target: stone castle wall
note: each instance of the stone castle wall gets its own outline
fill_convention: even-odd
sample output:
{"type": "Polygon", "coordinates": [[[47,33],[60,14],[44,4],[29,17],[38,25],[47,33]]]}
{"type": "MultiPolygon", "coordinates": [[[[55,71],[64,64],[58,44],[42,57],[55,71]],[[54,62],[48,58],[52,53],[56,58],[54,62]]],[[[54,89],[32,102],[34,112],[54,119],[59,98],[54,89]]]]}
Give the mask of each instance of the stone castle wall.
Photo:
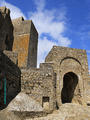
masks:
{"type": "Polygon", "coordinates": [[[55,110],[55,89],[54,85],[55,87],[54,75],[52,67],[48,66],[48,68],[45,67],[44,64],[42,64],[43,68],[35,69],[22,70],[21,84],[21,88],[23,92],[24,92],[30,96],[42,105],[42,108],[43,106],[45,110],[52,111],[54,108],[55,110]],[[45,107],[45,103],[47,104],[45,107]]]}
{"type": "Polygon", "coordinates": [[[31,22],[30,35],[29,45],[28,50],[28,59],[27,64],[28,68],[33,67],[37,67],[37,57],[38,43],[38,33],[32,21],[31,22]]]}
{"type": "Polygon", "coordinates": [[[88,76],[86,86],[85,97],[87,102],[88,103],[86,104],[90,106],[90,74],[89,77],[88,76]]]}
{"type": "Polygon", "coordinates": [[[84,99],[86,98],[85,93],[87,87],[86,83],[87,85],[88,74],[89,76],[88,71],[88,67],[87,58],[86,51],[84,50],[76,49],[68,48],[64,47],[54,46],[47,56],[45,60],[45,61],[49,63],[53,63],[53,66],[52,64],[55,74],[56,72],[57,78],[57,90],[55,91],[57,91],[56,95],[57,93],[57,98],[58,104],[60,104],[61,98],[61,93],[63,88],[64,82],[63,83],[64,77],[65,74],[70,72],[75,73],[76,76],[77,74],[78,80],[77,90],[74,93],[76,97],[73,97],[72,101],[77,102],[79,101],[80,104],[80,101],[78,100],[84,98],[84,99]],[[81,97],[79,98],[79,91],[81,97]]]}
{"type": "Polygon", "coordinates": [[[4,93],[5,95],[4,88],[4,83],[5,85],[4,79],[6,79],[6,102],[5,106],[20,92],[21,84],[21,74],[20,70],[17,66],[17,65],[13,63],[15,62],[13,62],[8,58],[10,57],[8,57],[2,52],[0,52],[0,106],[1,104],[0,108],[1,110],[3,106],[4,108],[4,93]]]}
{"type": "Polygon", "coordinates": [[[7,57],[8,55],[8,57],[12,62],[18,66],[18,54],[15,52],[4,50],[3,52],[7,57]]]}
{"type": "Polygon", "coordinates": [[[25,20],[21,17],[22,18],[19,18],[15,20],[13,20],[14,30],[14,40],[13,47],[13,51],[18,53],[18,66],[22,68],[31,67],[36,67],[37,65],[37,48],[38,38],[38,34],[35,27],[34,26],[34,25],[31,20],[25,20]]]}
{"type": "Polygon", "coordinates": [[[10,16],[10,10],[5,7],[1,7],[0,10],[0,50],[12,50],[13,40],[13,27],[12,22],[10,16]]]}
{"type": "Polygon", "coordinates": [[[4,79],[6,79],[6,101],[7,101],[6,105],[21,91],[23,92],[41,104],[45,111],[52,111],[57,107],[58,109],[62,103],[73,102],[81,104],[84,104],[85,102],[90,103],[90,78],[88,72],[88,70],[87,55],[85,50],[69,48],[66,47],[54,46],[51,50],[47,56],[45,60],[45,63],[40,64],[40,68],[36,68],[37,64],[37,57],[38,33],[32,21],[30,20],[25,20],[21,17],[12,21],[11,22],[10,15],[10,11],[5,7],[1,8],[0,9],[0,61],[0,101],[1,106],[2,108],[4,106],[3,102],[4,98],[4,79]]]}

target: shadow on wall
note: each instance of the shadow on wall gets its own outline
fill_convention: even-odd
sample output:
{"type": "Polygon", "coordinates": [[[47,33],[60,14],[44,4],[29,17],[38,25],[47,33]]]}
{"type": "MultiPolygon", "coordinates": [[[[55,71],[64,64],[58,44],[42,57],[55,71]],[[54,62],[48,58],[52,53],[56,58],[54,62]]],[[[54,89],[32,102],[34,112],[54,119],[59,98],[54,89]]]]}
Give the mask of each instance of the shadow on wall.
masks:
{"type": "Polygon", "coordinates": [[[13,62],[12,62],[8,56],[3,53],[4,50],[7,50],[12,52],[13,43],[14,39],[13,32],[14,28],[10,17],[10,10],[5,7],[1,7],[0,10],[0,109],[2,109],[6,107],[10,102],[21,90],[21,74],[20,70],[17,65],[13,62]]]}
{"type": "Polygon", "coordinates": [[[4,53],[0,51],[0,110],[4,109],[11,101],[12,99],[16,97],[16,96],[21,90],[21,72],[18,66],[12,62],[9,58],[10,57],[7,57],[4,53]]]}

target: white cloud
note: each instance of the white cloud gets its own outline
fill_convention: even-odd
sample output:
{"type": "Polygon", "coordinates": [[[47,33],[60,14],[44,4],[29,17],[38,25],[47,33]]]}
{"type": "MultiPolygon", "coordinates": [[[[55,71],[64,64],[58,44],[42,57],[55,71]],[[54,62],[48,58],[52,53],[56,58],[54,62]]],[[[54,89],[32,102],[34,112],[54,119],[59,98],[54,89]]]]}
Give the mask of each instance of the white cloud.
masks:
{"type": "Polygon", "coordinates": [[[0,6],[5,6],[10,9],[11,13],[10,15],[12,20],[13,19],[23,16],[26,20],[26,18],[23,12],[17,7],[9,3],[8,3],[4,0],[0,0],[0,6]]]}
{"type": "Polygon", "coordinates": [[[52,46],[56,44],[56,45],[65,46],[70,46],[71,44],[71,40],[69,40],[69,38],[64,36],[63,33],[65,32],[66,28],[66,21],[65,23],[66,16],[65,16],[66,14],[65,9],[60,9],[62,10],[58,12],[58,10],[47,10],[45,7],[45,0],[39,0],[38,2],[35,0],[36,10],[35,12],[30,12],[29,15],[29,19],[32,19],[39,33],[39,45],[38,54],[39,52],[38,57],[38,65],[41,62],[43,62],[47,53],[49,52],[52,46]],[[47,33],[48,35],[53,41],[49,41],[51,40],[47,37],[47,33]],[[61,14],[58,13],[62,12],[61,13],[61,14]]]}
{"type": "Polygon", "coordinates": [[[34,0],[34,2],[37,7],[37,9],[36,7],[37,11],[42,11],[45,6],[45,0],[34,0]]]}
{"type": "Polygon", "coordinates": [[[87,53],[90,54],[90,50],[87,50],[87,53]]]}
{"type": "Polygon", "coordinates": [[[56,43],[47,39],[45,36],[43,39],[39,39],[38,48],[39,53],[38,51],[38,58],[39,56],[38,61],[38,65],[39,67],[39,63],[45,59],[45,57],[49,51],[50,51],[54,44],[55,46],[56,44],[56,43]]]}

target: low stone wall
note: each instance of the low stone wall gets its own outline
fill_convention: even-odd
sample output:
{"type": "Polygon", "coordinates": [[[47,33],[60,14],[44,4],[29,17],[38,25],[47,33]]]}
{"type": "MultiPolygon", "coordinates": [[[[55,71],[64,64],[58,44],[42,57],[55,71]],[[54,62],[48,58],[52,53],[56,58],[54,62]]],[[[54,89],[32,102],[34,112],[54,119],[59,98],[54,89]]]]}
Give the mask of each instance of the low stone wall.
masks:
{"type": "Polygon", "coordinates": [[[53,110],[55,106],[54,107],[55,103],[54,105],[55,99],[55,95],[54,80],[54,75],[52,67],[50,69],[50,65],[48,68],[45,68],[44,64],[43,67],[43,68],[38,69],[32,68],[34,69],[28,69],[28,70],[26,69],[22,70],[21,83],[21,87],[22,91],[29,95],[30,96],[41,104],[45,111],[51,111],[53,110]]]}

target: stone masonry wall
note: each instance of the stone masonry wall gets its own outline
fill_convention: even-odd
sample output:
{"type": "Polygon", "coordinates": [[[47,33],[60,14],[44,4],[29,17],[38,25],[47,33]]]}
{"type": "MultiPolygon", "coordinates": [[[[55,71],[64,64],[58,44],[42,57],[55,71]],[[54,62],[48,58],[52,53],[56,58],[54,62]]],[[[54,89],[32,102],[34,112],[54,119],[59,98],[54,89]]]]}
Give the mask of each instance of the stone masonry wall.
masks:
{"type": "Polygon", "coordinates": [[[38,33],[32,21],[31,22],[30,35],[29,45],[28,52],[28,68],[33,67],[37,67],[37,56],[38,42],[38,33]]]}
{"type": "Polygon", "coordinates": [[[17,66],[17,65],[13,63],[15,62],[13,62],[8,58],[10,57],[8,57],[2,52],[0,52],[0,79],[1,77],[0,81],[1,85],[0,83],[0,106],[1,104],[0,108],[1,110],[4,106],[4,97],[3,99],[4,95],[4,79],[6,79],[6,104],[5,106],[20,92],[21,88],[21,74],[20,70],[17,66]]]}
{"type": "Polygon", "coordinates": [[[18,54],[16,52],[4,50],[3,53],[7,56],[8,56],[11,61],[15,64],[18,65],[18,54]]]}
{"type": "Polygon", "coordinates": [[[10,10],[5,7],[0,7],[0,50],[12,50],[13,40],[13,27],[10,16],[10,10]]]}
{"type": "Polygon", "coordinates": [[[37,46],[38,38],[38,34],[34,25],[31,20],[24,20],[21,16],[21,18],[16,19],[12,21],[14,26],[14,38],[13,51],[18,53],[18,65],[20,68],[35,67],[37,66],[37,46]]]}
{"type": "Polygon", "coordinates": [[[27,35],[23,35],[15,36],[14,39],[13,51],[18,53],[18,65],[19,67],[23,67],[23,68],[27,67],[28,51],[28,49],[29,45],[28,47],[29,43],[29,38],[30,36],[26,34],[27,35]]]}
{"type": "Polygon", "coordinates": [[[90,106],[90,74],[87,80],[86,89],[86,91],[85,92],[87,104],[88,105],[90,106]]]}
{"type": "MultiPolygon", "coordinates": [[[[63,79],[65,74],[71,72],[72,72],[77,75],[78,79],[78,85],[77,85],[78,87],[76,91],[77,91],[77,95],[79,94],[78,92],[80,91],[80,96],[81,96],[80,98],[76,97],[75,100],[76,98],[75,102],[79,100],[80,100],[79,103],[81,102],[83,104],[85,103],[86,99],[85,93],[87,85],[85,84],[87,84],[88,76],[89,75],[88,72],[88,68],[87,57],[86,52],[85,50],[77,49],[70,48],[64,47],[54,46],[51,50],[47,56],[45,60],[46,63],[52,63],[53,68],[55,73],[56,73],[57,77],[57,91],[56,89],[57,98],[56,98],[59,106],[61,103],[61,93],[63,86],[63,79]],[[82,100],[84,99],[84,101],[82,100]]],[[[74,95],[75,97],[75,94],[74,95]]]]}
{"type": "Polygon", "coordinates": [[[26,69],[22,70],[21,84],[21,88],[23,92],[24,92],[40,103],[43,106],[41,107],[45,107],[46,110],[46,107],[44,106],[43,105],[45,101],[44,102],[44,98],[45,98],[48,105],[48,106],[47,110],[50,111],[52,111],[53,110],[55,106],[54,107],[55,103],[54,105],[55,101],[55,95],[54,80],[54,74],[52,68],[52,67],[45,68],[45,67],[46,66],[42,65],[44,68],[43,70],[43,68],[37,69],[33,69],[35,68],[31,69],[25,70],[26,69]],[[48,102],[47,100],[48,98],[48,102]]]}

